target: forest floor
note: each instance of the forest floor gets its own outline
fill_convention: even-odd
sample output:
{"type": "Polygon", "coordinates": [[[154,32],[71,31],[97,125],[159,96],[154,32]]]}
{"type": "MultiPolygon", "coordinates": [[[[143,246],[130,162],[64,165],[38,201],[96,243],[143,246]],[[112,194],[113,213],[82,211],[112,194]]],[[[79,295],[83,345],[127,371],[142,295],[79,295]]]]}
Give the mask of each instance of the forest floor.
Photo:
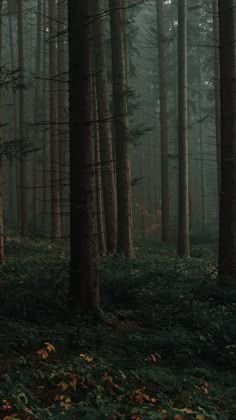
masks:
{"type": "Polygon", "coordinates": [[[65,247],[41,241],[21,240],[15,237],[8,237],[6,244],[7,262],[0,270],[1,291],[0,296],[0,419],[36,419],[117,420],[121,419],[144,420],[159,419],[236,420],[236,287],[231,286],[223,287],[217,286],[214,250],[206,246],[195,246],[192,251],[193,257],[185,260],[179,259],[171,249],[161,247],[157,243],[147,244],[137,249],[137,258],[128,262],[124,258],[104,259],[100,265],[102,304],[107,323],[85,315],[78,319],[71,319],[67,309],[66,298],[68,279],[68,255],[65,247]]]}

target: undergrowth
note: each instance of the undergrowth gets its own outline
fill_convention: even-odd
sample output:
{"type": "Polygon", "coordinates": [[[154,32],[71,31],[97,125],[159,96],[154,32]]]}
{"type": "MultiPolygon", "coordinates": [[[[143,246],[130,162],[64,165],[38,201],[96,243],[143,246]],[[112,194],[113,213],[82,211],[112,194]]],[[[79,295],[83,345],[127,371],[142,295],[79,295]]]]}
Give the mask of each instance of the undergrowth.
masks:
{"type": "Polygon", "coordinates": [[[214,253],[205,246],[194,245],[193,257],[185,260],[179,259],[171,248],[147,243],[136,249],[136,258],[128,262],[122,257],[105,259],[100,262],[99,272],[101,281],[102,306],[107,322],[83,315],[79,318],[71,318],[66,302],[68,282],[68,257],[66,244],[53,244],[42,241],[21,240],[15,237],[9,237],[6,244],[7,260],[5,265],[0,268],[1,291],[0,296],[0,419],[53,419],[100,420],[131,419],[136,420],[161,419],[234,420],[236,409],[236,389],[235,378],[236,356],[236,288],[218,286],[214,253]]]}

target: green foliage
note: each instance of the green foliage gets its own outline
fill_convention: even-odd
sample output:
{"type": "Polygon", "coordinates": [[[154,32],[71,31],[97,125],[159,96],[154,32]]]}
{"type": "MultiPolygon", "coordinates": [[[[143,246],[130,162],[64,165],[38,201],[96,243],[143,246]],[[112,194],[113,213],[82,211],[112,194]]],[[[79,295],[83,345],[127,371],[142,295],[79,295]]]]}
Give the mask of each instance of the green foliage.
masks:
{"type": "Polygon", "coordinates": [[[9,237],[7,241],[8,261],[1,269],[0,317],[0,378],[0,419],[74,419],[91,420],[102,419],[164,420],[199,419],[229,420],[234,418],[236,406],[235,401],[236,386],[233,371],[236,364],[236,317],[235,310],[236,292],[232,287],[224,289],[216,284],[215,263],[213,257],[181,259],[170,249],[153,243],[136,250],[137,258],[128,262],[122,257],[105,259],[100,266],[100,275],[102,282],[102,302],[107,322],[80,315],[80,319],[71,319],[65,300],[68,280],[68,259],[66,247],[42,241],[21,240],[9,237]]]}

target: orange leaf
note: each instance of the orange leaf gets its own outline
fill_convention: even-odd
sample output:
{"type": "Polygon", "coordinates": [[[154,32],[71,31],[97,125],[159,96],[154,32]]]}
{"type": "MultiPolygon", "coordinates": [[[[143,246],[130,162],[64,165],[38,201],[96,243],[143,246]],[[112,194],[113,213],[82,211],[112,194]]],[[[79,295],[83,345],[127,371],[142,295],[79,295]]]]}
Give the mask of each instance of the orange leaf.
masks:
{"type": "Polygon", "coordinates": [[[42,350],[38,350],[37,353],[38,355],[42,357],[42,359],[47,359],[48,357],[48,352],[44,349],[40,349],[42,350]]]}
{"type": "Polygon", "coordinates": [[[54,346],[50,343],[45,343],[47,351],[50,352],[54,351],[55,352],[56,351],[54,346]]]}

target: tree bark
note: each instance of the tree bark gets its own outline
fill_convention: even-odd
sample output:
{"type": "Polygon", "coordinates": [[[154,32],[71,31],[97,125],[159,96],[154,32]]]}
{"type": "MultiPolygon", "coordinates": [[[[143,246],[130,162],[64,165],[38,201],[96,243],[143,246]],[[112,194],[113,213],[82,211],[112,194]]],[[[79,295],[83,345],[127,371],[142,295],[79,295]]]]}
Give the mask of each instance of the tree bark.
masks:
{"type": "Polygon", "coordinates": [[[221,145],[220,132],[221,132],[220,123],[220,117],[221,113],[220,108],[220,76],[219,53],[219,32],[218,9],[218,0],[212,0],[213,25],[214,47],[214,79],[215,101],[215,121],[216,143],[217,169],[217,175],[218,199],[220,202],[221,178],[221,153],[220,149],[221,145]]]}
{"type": "Polygon", "coordinates": [[[70,232],[71,240],[70,283],[70,303],[72,308],[78,307],[82,310],[96,310],[99,306],[99,283],[97,269],[96,242],[96,221],[95,172],[93,158],[93,127],[90,102],[91,98],[91,55],[89,5],[87,0],[68,0],[69,57],[69,86],[70,108],[70,232]]]}
{"type": "Polygon", "coordinates": [[[94,160],[95,166],[96,188],[96,198],[97,230],[98,244],[100,256],[104,256],[107,255],[107,249],[105,233],[104,214],[104,196],[103,192],[104,190],[103,186],[101,173],[102,171],[102,167],[100,149],[99,127],[98,120],[97,98],[96,81],[93,77],[93,114],[94,128],[93,132],[94,138],[93,140],[94,144],[94,160]]]}
{"type": "MultiPolygon", "coordinates": [[[[1,265],[4,261],[4,245],[3,226],[3,161],[2,163],[3,158],[1,154],[0,156],[0,263],[1,265]]],[[[2,65],[2,5],[3,1],[1,0],[0,1],[0,69],[2,65]]],[[[2,110],[1,106],[2,102],[2,92],[0,89],[0,103],[1,115],[0,119],[1,123],[3,123],[2,118],[2,110]]],[[[2,131],[0,128],[0,146],[2,142],[2,131]]]]}
{"type": "MultiPolygon", "coordinates": [[[[34,142],[35,140],[34,147],[35,149],[39,148],[39,140],[37,123],[39,120],[40,110],[39,112],[40,86],[40,82],[38,79],[41,74],[41,36],[42,32],[41,23],[41,0],[38,0],[37,11],[36,51],[35,62],[35,80],[34,103],[34,125],[35,123],[34,132],[34,142]]],[[[38,226],[39,204],[38,176],[39,168],[38,162],[39,158],[39,152],[35,151],[33,154],[33,215],[33,230],[36,231],[38,226]]]]}
{"type": "Polygon", "coordinates": [[[57,10],[58,12],[57,17],[58,25],[57,23],[58,38],[57,36],[58,43],[57,58],[58,88],[58,133],[59,155],[59,177],[60,199],[61,232],[64,236],[65,224],[64,210],[65,208],[65,184],[66,162],[66,146],[67,134],[66,114],[65,110],[66,104],[66,88],[65,65],[65,60],[66,56],[65,51],[65,35],[64,12],[64,4],[61,0],[58,1],[57,10]]]}
{"type": "Polygon", "coordinates": [[[236,80],[235,57],[235,31],[234,4],[233,0],[218,0],[219,10],[219,30],[220,52],[220,81],[221,103],[221,183],[220,206],[220,221],[219,244],[219,273],[222,278],[229,277],[236,279],[236,80]]]}
{"type": "MultiPolygon", "coordinates": [[[[43,0],[43,39],[42,41],[43,45],[42,70],[43,74],[42,93],[42,102],[43,106],[42,113],[42,120],[45,124],[48,117],[48,108],[49,100],[47,91],[48,85],[48,65],[47,67],[48,62],[47,59],[49,55],[47,45],[48,45],[46,32],[48,11],[47,6],[47,0],[43,0]]],[[[42,195],[41,218],[41,224],[43,231],[47,231],[47,223],[48,219],[47,215],[48,192],[48,188],[47,184],[49,183],[48,178],[48,160],[47,155],[48,137],[48,133],[47,129],[43,129],[42,154],[42,184],[43,188],[42,195]]]]}
{"type": "Polygon", "coordinates": [[[181,256],[190,256],[189,231],[189,176],[188,172],[189,168],[188,159],[188,127],[187,104],[187,0],[179,0],[178,5],[178,127],[179,161],[179,202],[178,225],[178,254],[181,256]]]}
{"type": "MultiPolygon", "coordinates": [[[[14,189],[12,192],[16,199],[16,218],[15,216],[16,225],[20,226],[20,202],[19,179],[19,163],[17,159],[13,166],[12,164],[11,170],[14,174],[14,182],[13,180],[14,189]]],[[[9,6],[8,15],[9,37],[9,43],[10,61],[11,71],[14,71],[16,67],[16,61],[14,43],[13,32],[12,17],[10,8],[9,6]]],[[[18,118],[17,111],[18,113],[17,106],[17,97],[15,89],[13,87],[12,92],[13,109],[12,128],[13,139],[16,140],[18,136],[18,118]]]]}
{"type": "Polygon", "coordinates": [[[57,71],[56,50],[56,37],[57,33],[56,18],[56,4],[55,0],[49,0],[49,80],[49,107],[50,129],[50,160],[51,182],[51,217],[52,239],[57,239],[61,238],[61,228],[60,195],[59,172],[59,160],[58,145],[57,118],[57,84],[55,80],[57,71]]]}
{"type": "MultiPolygon", "coordinates": [[[[24,74],[24,50],[23,27],[23,17],[22,0],[17,0],[18,22],[18,56],[19,78],[19,91],[18,95],[19,103],[18,109],[19,125],[19,134],[20,140],[23,144],[25,140],[25,97],[24,74]]],[[[26,174],[25,159],[22,152],[21,154],[19,171],[20,179],[20,225],[21,235],[25,237],[27,230],[27,204],[26,181],[26,174]]]]}
{"type": "Polygon", "coordinates": [[[205,146],[204,129],[202,119],[202,81],[202,71],[201,58],[199,54],[198,61],[198,97],[199,129],[199,134],[200,168],[200,196],[201,212],[200,210],[201,218],[201,228],[203,232],[207,226],[207,204],[206,181],[205,158],[205,146]]]}
{"type": "Polygon", "coordinates": [[[129,0],[121,0],[122,12],[122,22],[123,30],[124,44],[125,64],[126,84],[127,88],[127,92],[128,92],[129,86],[129,75],[130,71],[129,54],[129,40],[128,23],[129,21],[128,16],[129,4],[129,0]]]}
{"type": "Polygon", "coordinates": [[[109,0],[110,10],[111,35],[112,51],[112,74],[113,92],[114,114],[114,122],[116,142],[116,158],[117,180],[117,201],[118,223],[118,252],[123,253],[128,257],[134,256],[133,241],[132,212],[131,166],[129,152],[129,127],[128,104],[127,96],[126,73],[124,46],[124,39],[122,27],[122,4],[121,0],[109,0]]]}
{"type": "Polygon", "coordinates": [[[109,103],[106,62],[105,41],[104,35],[105,31],[103,20],[101,16],[104,11],[102,0],[93,0],[93,13],[95,17],[93,21],[93,34],[95,66],[96,82],[98,112],[99,128],[101,168],[103,191],[105,216],[107,251],[112,254],[116,251],[117,243],[117,207],[115,182],[114,165],[112,147],[112,140],[111,117],[109,103]]]}
{"type": "Polygon", "coordinates": [[[158,52],[159,58],[158,62],[159,66],[159,81],[160,103],[160,126],[161,148],[161,201],[162,223],[162,241],[167,243],[170,239],[169,195],[169,181],[168,158],[168,108],[167,69],[167,60],[166,51],[167,47],[165,39],[163,4],[163,0],[156,0],[157,20],[158,42],[158,52]]]}

